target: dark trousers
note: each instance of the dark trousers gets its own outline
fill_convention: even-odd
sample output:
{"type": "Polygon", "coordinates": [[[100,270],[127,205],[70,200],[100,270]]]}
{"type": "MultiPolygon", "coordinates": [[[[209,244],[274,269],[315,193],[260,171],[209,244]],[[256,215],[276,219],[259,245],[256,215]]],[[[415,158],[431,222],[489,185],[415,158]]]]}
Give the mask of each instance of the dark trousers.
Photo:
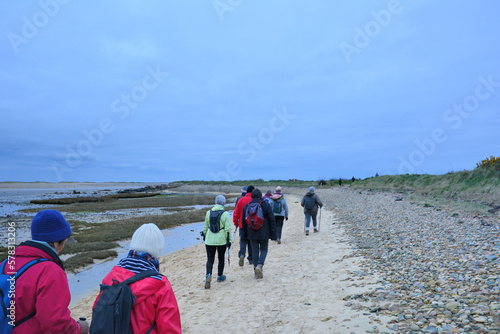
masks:
{"type": "Polygon", "coordinates": [[[277,240],[281,240],[282,230],[284,222],[284,216],[275,216],[276,225],[277,231],[277,240]]]}
{"type": "Polygon", "coordinates": [[[249,240],[252,245],[253,258],[253,262],[254,268],[259,264],[264,265],[265,260],[267,256],[268,250],[268,239],[264,240],[249,240]]]}
{"type": "Polygon", "coordinates": [[[225,263],[225,257],[226,245],[220,246],[214,246],[206,245],[207,258],[206,269],[206,274],[212,274],[213,265],[215,260],[215,254],[217,251],[218,257],[218,276],[222,276],[223,274],[224,267],[225,263]]]}
{"type": "Polygon", "coordinates": [[[248,260],[251,261],[252,259],[252,249],[251,244],[249,240],[243,238],[242,234],[242,229],[239,229],[240,243],[240,249],[238,257],[242,257],[241,256],[245,257],[245,252],[248,245],[248,260]]]}

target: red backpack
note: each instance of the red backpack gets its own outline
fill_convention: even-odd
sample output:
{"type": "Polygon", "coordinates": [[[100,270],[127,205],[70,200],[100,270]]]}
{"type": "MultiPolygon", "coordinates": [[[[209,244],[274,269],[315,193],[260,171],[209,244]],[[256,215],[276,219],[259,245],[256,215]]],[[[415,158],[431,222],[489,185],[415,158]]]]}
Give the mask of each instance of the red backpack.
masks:
{"type": "Polygon", "coordinates": [[[265,220],[262,207],[261,205],[263,201],[262,201],[258,203],[256,202],[252,202],[247,205],[246,213],[245,214],[246,218],[245,220],[248,226],[254,230],[259,230],[263,225],[265,220]]]}

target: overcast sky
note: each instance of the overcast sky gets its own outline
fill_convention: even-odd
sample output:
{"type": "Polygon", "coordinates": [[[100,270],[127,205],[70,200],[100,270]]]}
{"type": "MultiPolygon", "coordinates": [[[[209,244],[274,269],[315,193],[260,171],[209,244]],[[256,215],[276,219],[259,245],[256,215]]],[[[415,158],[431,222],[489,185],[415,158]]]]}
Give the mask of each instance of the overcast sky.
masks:
{"type": "Polygon", "coordinates": [[[500,67],[500,2],[495,0],[391,1],[276,0],[80,1],[73,0],[1,1],[0,17],[1,92],[0,107],[0,181],[142,181],[274,179],[364,178],[378,174],[424,173],[437,174],[475,168],[475,163],[491,155],[499,155],[500,67]]]}

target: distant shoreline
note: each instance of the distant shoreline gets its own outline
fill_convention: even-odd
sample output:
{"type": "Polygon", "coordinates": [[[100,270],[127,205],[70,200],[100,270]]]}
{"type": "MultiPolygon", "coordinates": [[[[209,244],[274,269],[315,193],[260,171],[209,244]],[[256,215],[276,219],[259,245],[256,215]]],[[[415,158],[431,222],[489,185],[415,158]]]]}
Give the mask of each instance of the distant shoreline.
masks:
{"type": "Polygon", "coordinates": [[[169,182],[43,182],[39,181],[29,182],[3,181],[0,184],[0,189],[44,189],[67,188],[94,188],[109,187],[113,188],[120,187],[142,187],[148,185],[152,185],[168,183],[169,182]]]}

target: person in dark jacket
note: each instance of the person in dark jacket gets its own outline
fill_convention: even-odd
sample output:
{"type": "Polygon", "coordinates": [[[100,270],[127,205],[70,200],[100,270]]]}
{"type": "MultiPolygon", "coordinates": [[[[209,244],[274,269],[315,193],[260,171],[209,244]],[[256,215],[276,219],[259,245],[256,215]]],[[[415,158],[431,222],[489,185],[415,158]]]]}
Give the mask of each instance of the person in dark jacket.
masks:
{"type": "Polygon", "coordinates": [[[269,239],[276,241],[277,237],[275,218],[270,204],[262,200],[262,192],[258,189],[254,189],[251,194],[252,200],[243,208],[242,217],[242,233],[243,237],[249,240],[252,246],[252,257],[253,261],[255,278],[263,278],[263,267],[268,251],[268,243],[269,239]],[[246,223],[247,211],[248,207],[253,203],[260,203],[263,212],[264,220],[263,226],[259,229],[255,230],[246,223]]]}
{"type": "Polygon", "coordinates": [[[307,194],[303,197],[301,202],[301,206],[304,207],[304,212],[306,220],[306,224],[305,231],[306,235],[309,235],[309,230],[311,218],[312,218],[314,231],[316,233],[318,232],[316,219],[318,211],[318,206],[320,209],[323,205],[321,200],[317,194],[315,194],[315,188],[311,186],[307,194]],[[309,210],[306,206],[306,200],[309,201],[310,199],[313,203],[313,207],[309,210]]]}
{"type": "Polygon", "coordinates": [[[235,207],[236,206],[239,200],[244,197],[247,193],[247,186],[243,186],[241,190],[241,196],[238,197],[235,203],[235,207]]]}
{"type": "Polygon", "coordinates": [[[5,274],[12,275],[29,262],[38,259],[44,260],[31,266],[16,280],[14,301],[15,305],[15,326],[12,330],[12,334],[35,334],[44,333],[87,334],[89,330],[89,322],[80,320],[74,320],[68,307],[71,299],[67,278],[63,264],[59,256],[66,243],[75,241],[71,236],[72,230],[70,225],[58,210],[42,210],[36,214],[32,221],[31,228],[31,239],[21,243],[15,250],[15,261],[9,261],[4,271],[5,274]]]}

